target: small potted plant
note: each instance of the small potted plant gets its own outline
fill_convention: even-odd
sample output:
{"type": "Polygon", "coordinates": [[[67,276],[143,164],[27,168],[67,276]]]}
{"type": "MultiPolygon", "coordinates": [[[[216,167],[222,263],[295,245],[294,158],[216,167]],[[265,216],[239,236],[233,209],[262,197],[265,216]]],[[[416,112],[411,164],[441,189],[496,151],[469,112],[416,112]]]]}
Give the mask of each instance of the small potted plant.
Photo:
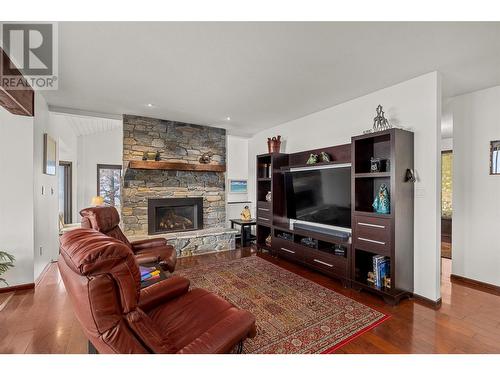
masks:
{"type": "MultiPolygon", "coordinates": [[[[0,276],[5,273],[8,269],[14,267],[14,263],[15,257],[6,252],[2,251],[0,251],[0,276]]],[[[0,282],[4,283],[4,284],[8,285],[7,281],[5,279],[0,277],[0,282]]]]}

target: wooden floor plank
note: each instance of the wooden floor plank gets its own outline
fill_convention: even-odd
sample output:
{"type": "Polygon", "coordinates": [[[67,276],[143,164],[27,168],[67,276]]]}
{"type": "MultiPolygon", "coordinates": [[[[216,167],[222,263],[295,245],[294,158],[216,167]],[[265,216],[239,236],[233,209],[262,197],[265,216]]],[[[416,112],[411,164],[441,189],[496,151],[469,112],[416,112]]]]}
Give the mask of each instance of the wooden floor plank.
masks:
{"type": "MultiPolygon", "coordinates": [[[[306,278],[389,315],[390,319],[338,349],[337,353],[500,353],[500,296],[494,295],[459,284],[450,282],[451,260],[442,259],[442,306],[437,311],[413,300],[405,300],[395,307],[386,305],[381,299],[373,295],[344,288],[340,283],[320,274],[259,252],[257,255],[306,278]]],[[[87,341],[74,314],[73,309],[57,269],[57,264],[52,264],[34,290],[17,291],[0,314],[0,353],[87,353],[87,341]]],[[[256,252],[255,248],[246,248],[236,251],[179,259],[178,269],[248,256],[255,256],[256,252]]]]}

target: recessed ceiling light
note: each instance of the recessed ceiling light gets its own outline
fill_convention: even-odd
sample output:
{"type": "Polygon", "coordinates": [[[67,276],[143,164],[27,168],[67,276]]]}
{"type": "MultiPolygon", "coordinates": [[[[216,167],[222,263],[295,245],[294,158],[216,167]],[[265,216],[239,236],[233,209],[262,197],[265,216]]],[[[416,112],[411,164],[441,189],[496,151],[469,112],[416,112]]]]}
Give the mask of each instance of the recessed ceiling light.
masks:
{"type": "Polygon", "coordinates": [[[226,118],[227,121],[230,121],[231,119],[230,115],[229,117],[228,115],[226,118]]]}
{"type": "Polygon", "coordinates": [[[149,104],[148,102],[147,107],[152,108],[154,105],[150,103],[149,104]]]}

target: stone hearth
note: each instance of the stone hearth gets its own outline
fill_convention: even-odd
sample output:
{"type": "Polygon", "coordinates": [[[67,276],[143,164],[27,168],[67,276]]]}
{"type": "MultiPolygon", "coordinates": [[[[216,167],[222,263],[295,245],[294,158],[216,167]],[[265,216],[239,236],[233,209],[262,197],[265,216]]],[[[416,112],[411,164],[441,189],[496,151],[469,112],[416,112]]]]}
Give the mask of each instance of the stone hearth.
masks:
{"type": "Polygon", "coordinates": [[[166,238],[168,243],[176,249],[178,257],[198,255],[222,251],[233,250],[235,249],[235,239],[239,231],[235,229],[215,228],[205,229],[196,231],[173,233],[159,235],[130,237],[131,241],[147,238],[166,238]]]}

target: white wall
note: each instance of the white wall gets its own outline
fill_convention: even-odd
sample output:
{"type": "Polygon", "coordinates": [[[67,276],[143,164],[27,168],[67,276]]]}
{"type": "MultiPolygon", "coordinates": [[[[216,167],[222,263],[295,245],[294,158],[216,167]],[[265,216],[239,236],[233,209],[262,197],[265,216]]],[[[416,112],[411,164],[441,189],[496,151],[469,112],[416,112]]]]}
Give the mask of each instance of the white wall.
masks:
{"type": "Polygon", "coordinates": [[[498,237],[500,218],[500,176],[494,175],[489,175],[489,153],[490,141],[500,140],[500,86],[456,97],[452,99],[453,117],[454,158],[453,193],[453,229],[452,246],[453,252],[452,273],[461,276],[500,286],[500,244],[498,237]]]}
{"type": "MultiPolygon", "coordinates": [[[[89,206],[91,202],[92,197],[97,195],[97,164],[109,164],[122,165],[123,133],[123,128],[87,135],[78,136],[78,203],[77,201],[78,211],[89,206]]],[[[78,215],[74,221],[80,221],[78,215]]]]}
{"type": "MultiPolygon", "coordinates": [[[[59,160],[73,163],[72,164],[72,222],[79,222],[80,218],[78,214],[77,205],[78,183],[77,185],[78,167],[78,154],[77,150],[78,146],[78,140],[75,132],[65,116],[58,113],[50,113],[49,116],[50,125],[54,135],[57,136],[59,155],[59,160]]],[[[61,207],[58,208],[61,212],[61,207]]]]}
{"type": "Polygon", "coordinates": [[[441,149],[442,151],[446,151],[453,150],[453,138],[443,138],[445,139],[441,139],[441,149]]]}
{"type": "Polygon", "coordinates": [[[226,178],[226,223],[229,227],[229,219],[234,218],[239,218],[242,210],[246,203],[227,203],[230,202],[243,202],[248,201],[248,194],[231,194],[229,191],[229,179],[248,179],[248,138],[228,135],[226,139],[226,161],[227,167],[226,178]]]}
{"type": "MultiPolygon", "coordinates": [[[[0,185],[0,249],[8,252],[16,257],[15,267],[2,276],[11,286],[30,283],[34,282],[33,265],[34,223],[33,180],[33,125],[34,121],[32,117],[12,115],[0,106],[0,171],[2,178],[0,185]]],[[[0,285],[1,289],[6,285],[0,285]]]]}
{"type": "MultiPolygon", "coordinates": [[[[53,260],[57,259],[59,243],[58,236],[58,215],[59,211],[58,192],[58,181],[57,174],[53,176],[49,175],[43,173],[43,153],[44,149],[43,142],[45,132],[58,142],[58,137],[50,125],[48,107],[44,98],[36,92],[35,97],[35,110],[33,140],[34,148],[33,162],[34,192],[34,275],[35,280],[47,265],[53,260]]],[[[56,166],[59,160],[56,159],[56,166]]]]}
{"type": "Polygon", "coordinates": [[[382,104],[387,116],[393,125],[402,126],[415,132],[415,169],[418,179],[415,185],[415,215],[414,266],[415,272],[414,293],[436,301],[440,296],[440,189],[441,87],[440,78],[437,72],[433,72],[344,103],[258,133],[249,142],[249,167],[250,185],[249,196],[255,202],[255,155],[267,152],[267,137],[279,134],[284,138],[283,152],[291,153],[309,149],[325,147],[339,144],[350,143],[351,136],[358,135],[364,130],[371,128],[377,105],[382,104]]]}

